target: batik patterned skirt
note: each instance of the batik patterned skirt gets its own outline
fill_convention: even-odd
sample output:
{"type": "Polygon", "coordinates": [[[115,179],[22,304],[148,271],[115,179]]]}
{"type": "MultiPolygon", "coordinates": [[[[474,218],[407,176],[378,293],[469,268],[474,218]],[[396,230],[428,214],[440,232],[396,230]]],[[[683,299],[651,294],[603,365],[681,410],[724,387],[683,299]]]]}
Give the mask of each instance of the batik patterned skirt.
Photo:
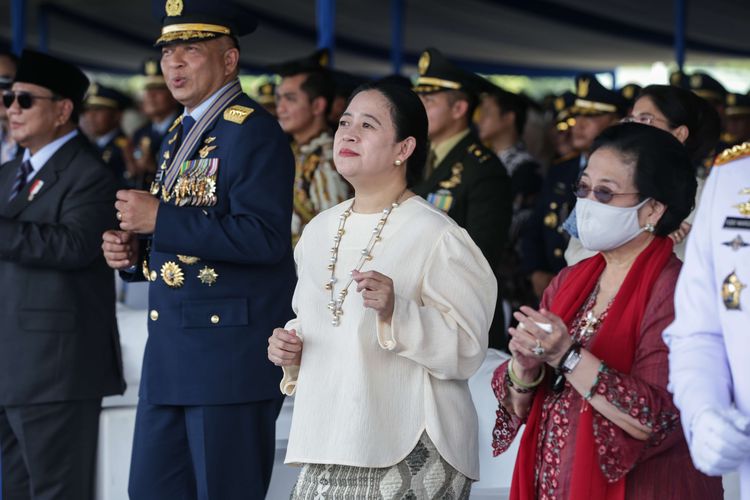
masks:
{"type": "Polygon", "coordinates": [[[291,500],[468,500],[472,481],[456,470],[443,459],[426,433],[423,433],[416,446],[404,460],[390,467],[382,468],[370,468],[338,465],[304,464],[291,495],[291,500]]]}

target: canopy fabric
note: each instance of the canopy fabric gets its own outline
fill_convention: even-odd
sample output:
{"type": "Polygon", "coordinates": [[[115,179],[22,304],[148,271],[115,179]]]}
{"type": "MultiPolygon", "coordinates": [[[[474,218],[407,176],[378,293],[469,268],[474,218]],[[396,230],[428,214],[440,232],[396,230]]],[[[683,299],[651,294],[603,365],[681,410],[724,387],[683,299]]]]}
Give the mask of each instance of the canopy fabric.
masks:
{"type": "MultiPolygon", "coordinates": [[[[404,73],[413,73],[420,51],[429,46],[437,47],[461,65],[476,72],[539,75],[569,75],[582,70],[607,72],[620,65],[650,64],[655,61],[673,62],[674,2],[645,0],[476,0],[404,0],[404,73]]],[[[143,58],[153,53],[152,45],[159,31],[149,0],[57,0],[53,1],[27,0],[27,45],[49,49],[51,53],[68,58],[89,69],[119,72],[136,72],[143,58]]],[[[245,71],[262,73],[266,65],[312,52],[316,45],[315,2],[311,0],[234,0],[240,5],[256,14],[261,21],[258,31],[242,40],[242,64],[245,71]]],[[[335,65],[340,69],[366,75],[390,74],[391,1],[339,0],[336,4],[336,32],[335,65]]],[[[750,19],[750,3],[736,0],[686,0],[687,11],[686,34],[687,59],[692,64],[750,56],[750,38],[746,36],[745,20],[750,19]]],[[[11,15],[0,16],[0,38],[7,43],[12,37],[11,15]]],[[[9,0],[2,0],[8,13],[9,0]]]]}

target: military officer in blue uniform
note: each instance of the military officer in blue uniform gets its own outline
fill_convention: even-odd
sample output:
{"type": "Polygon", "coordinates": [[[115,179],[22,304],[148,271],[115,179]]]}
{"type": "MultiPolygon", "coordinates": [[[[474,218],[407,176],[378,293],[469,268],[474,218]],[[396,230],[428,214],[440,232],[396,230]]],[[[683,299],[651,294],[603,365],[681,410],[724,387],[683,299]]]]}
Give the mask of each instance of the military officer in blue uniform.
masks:
{"type": "Polygon", "coordinates": [[[539,297],[554,276],[566,266],[565,252],[571,232],[575,229],[574,219],[567,223],[576,203],[572,188],[586,164],[588,151],[596,138],[604,129],[620,120],[627,108],[626,100],[617,92],[607,89],[592,74],[581,74],[576,79],[576,94],[568,113],[575,121],[572,130],[572,145],[580,154],[552,165],[543,184],[534,212],[526,224],[522,242],[522,269],[530,278],[534,291],[539,297]]]}
{"type": "Polygon", "coordinates": [[[162,73],[159,60],[155,58],[147,58],[142,64],[143,86],[140,109],[149,121],[134,132],[131,140],[133,147],[132,153],[134,169],[130,182],[131,187],[138,189],[148,188],[154,179],[156,171],[158,156],[162,141],[166,137],[167,131],[180,113],[179,105],[172,96],[167,86],[162,73]]]}
{"type": "Polygon", "coordinates": [[[149,280],[149,337],[145,350],[128,491],[132,499],[263,499],[269,484],[275,449],[275,422],[282,402],[277,393],[282,371],[266,359],[268,333],[291,317],[291,301],[295,280],[290,231],[294,162],[287,140],[274,118],[242,92],[238,78],[238,37],[253,31],[258,23],[247,12],[215,0],[168,0],[163,6],[162,34],[155,44],[162,49],[161,67],[172,94],[186,109],[172,125],[161,148],[159,170],[150,191],[118,191],[117,209],[121,230],[104,233],[103,247],[108,263],[129,278],[149,280]]]}
{"type": "MultiPolygon", "coordinates": [[[[413,191],[447,214],[469,233],[497,274],[500,258],[508,243],[512,209],[511,181],[506,169],[496,154],[483,145],[474,131],[470,129],[471,119],[479,101],[479,94],[486,84],[483,78],[463,70],[451,63],[437,49],[426,49],[419,59],[419,76],[414,89],[424,103],[428,118],[428,132],[431,148],[423,180],[412,187],[413,191]]],[[[499,296],[489,336],[489,347],[507,349],[507,336],[504,329],[502,300],[499,296]]]]}
{"type": "Polygon", "coordinates": [[[128,96],[114,88],[94,83],[89,88],[84,104],[84,112],[83,117],[86,129],[99,152],[104,163],[112,172],[122,187],[131,187],[130,181],[132,173],[128,166],[130,142],[121,127],[122,112],[132,106],[132,100],[128,96]]]}
{"type": "Polygon", "coordinates": [[[718,476],[738,469],[740,479],[741,499],[750,499],[750,365],[747,360],[750,353],[750,201],[750,142],[726,150],[718,156],[705,185],[687,245],[686,255],[675,293],[675,320],[664,332],[664,339],[669,349],[669,388],[680,411],[683,426],[695,467],[707,475],[718,476]]]}

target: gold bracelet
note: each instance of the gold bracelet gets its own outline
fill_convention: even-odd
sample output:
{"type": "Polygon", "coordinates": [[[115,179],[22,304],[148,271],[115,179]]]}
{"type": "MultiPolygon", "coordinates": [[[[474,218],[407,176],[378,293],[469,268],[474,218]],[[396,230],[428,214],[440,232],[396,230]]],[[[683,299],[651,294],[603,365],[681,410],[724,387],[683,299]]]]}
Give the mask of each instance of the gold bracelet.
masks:
{"type": "Polygon", "coordinates": [[[541,365],[542,369],[537,379],[530,383],[525,383],[514,373],[513,368],[513,363],[514,357],[509,361],[508,370],[508,374],[511,381],[514,385],[521,389],[529,389],[537,387],[543,380],[545,376],[546,372],[546,368],[544,364],[541,365]]]}

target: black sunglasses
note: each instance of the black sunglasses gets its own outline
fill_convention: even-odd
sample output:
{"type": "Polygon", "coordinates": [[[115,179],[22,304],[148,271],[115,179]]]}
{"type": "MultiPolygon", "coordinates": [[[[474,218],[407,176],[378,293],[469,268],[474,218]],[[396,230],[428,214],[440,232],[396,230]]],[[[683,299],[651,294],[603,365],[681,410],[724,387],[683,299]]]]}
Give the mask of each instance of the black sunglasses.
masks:
{"type": "Polygon", "coordinates": [[[34,95],[27,92],[16,92],[8,91],[2,93],[2,100],[3,104],[6,108],[10,108],[17,99],[20,108],[25,110],[31,108],[35,99],[42,99],[59,100],[60,96],[44,96],[34,95]]]}
{"type": "Polygon", "coordinates": [[[591,187],[580,183],[573,185],[573,189],[574,195],[578,198],[586,198],[593,191],[595,198],[600,202],[606,204],[610,202],[614,196],[629,195],[637,195],[641,193],[613,193],[610,189],[603,186],[598,186],[592,189],[591,187]]]}

